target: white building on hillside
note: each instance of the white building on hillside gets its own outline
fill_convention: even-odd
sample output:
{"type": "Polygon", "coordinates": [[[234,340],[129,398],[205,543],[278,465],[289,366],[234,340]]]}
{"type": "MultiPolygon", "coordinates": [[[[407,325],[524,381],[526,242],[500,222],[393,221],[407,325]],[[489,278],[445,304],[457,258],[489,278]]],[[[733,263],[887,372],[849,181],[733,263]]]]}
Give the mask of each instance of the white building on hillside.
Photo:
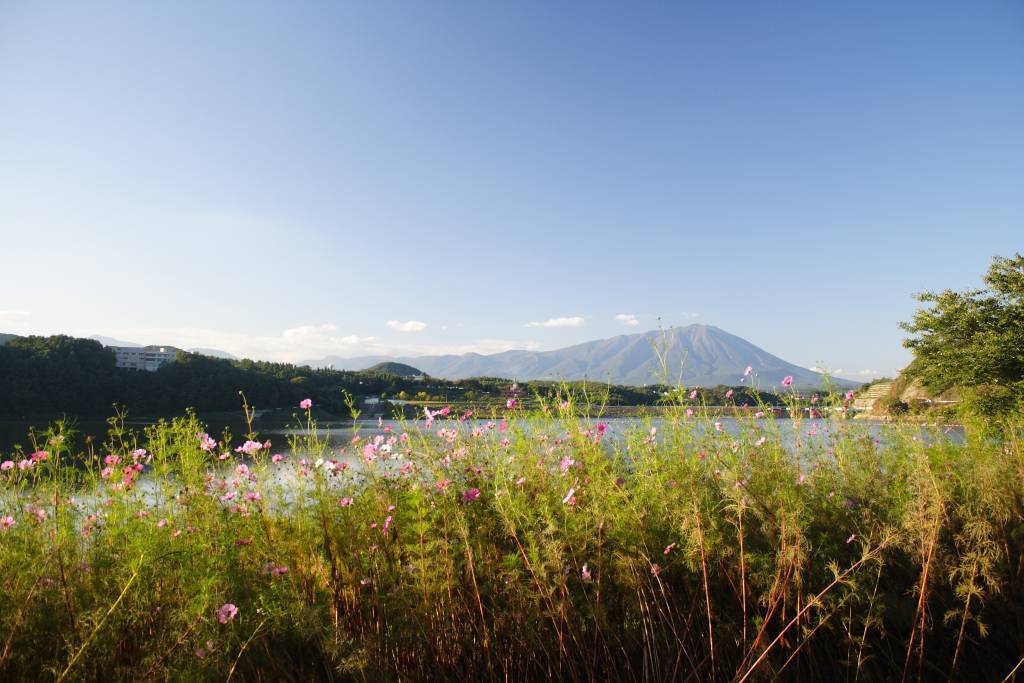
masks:
{"type": "Polygon", "coordinates": [[[174,360],[179,349],[168,346],[121,347],[109,347],[114,351],[116,360],[116,367],[129,369],[155,371],[164,365],[174,360]]]}

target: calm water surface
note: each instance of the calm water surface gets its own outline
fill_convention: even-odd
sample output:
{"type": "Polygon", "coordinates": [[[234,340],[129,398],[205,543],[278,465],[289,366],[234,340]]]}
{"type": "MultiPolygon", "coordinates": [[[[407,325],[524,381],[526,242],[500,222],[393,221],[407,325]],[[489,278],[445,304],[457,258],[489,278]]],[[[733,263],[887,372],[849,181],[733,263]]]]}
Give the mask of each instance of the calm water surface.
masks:
{"type": "MultiPolygon", "coordinates": [[[[833,431],[839,426],[854,433],[865,433],[882,440],[898,426],[872,421],[862,421],[838,423],[825,419],[802,419],[799,431],[793,430],[793,424],[787,419],[775,420],[767,419],[759,422],[768,431],[776,426],[785,445],[792,448],[797,442],[818,444],[824,447],[837,436],[833,431]]],[[[402,424],[394,421],[360,420],[318,425],[318,433],[327,438],[335,451],[350,443],[355,433],[364,439],[386,433],[389,427],[395,434],[403,430],[402,424]]],[[[0,454],[10,454],[18,444],[27,452],[31,451],[31,442],[26,433],[34,426],[38,430],[45,429],[45,422],[0,421],[0,454]]],[[[103,421],[83,421],[76,424],[75,452],[85,451],[86,438],[91,438],[97,451],[101,451],[109,426],[103,421]]],[[[601,420],[607,425],[606,438],[621,439],[631,431],[645,429],[649,423],[661,430],[662,418],[658,417],[647,421],[636,418],[609,418],[601,420]]],[[[256,424],[261,439],[269,439],[272,443],[271,451],[289,455],[289,437],[302,435],[304,431],[277,427],[262,429],[256,424]]],[[[227,427],[238,444],[248,429],[242,420],[208,422],[208,432],[217,438],[227,427]]],[[[488,420],[439,420],[435,421],[430,434],[442,427],[467,432],[475,428],[486,428],[488,420]]],[[[931,439],[938,435],[960,442],[964,437],[960,427],[941,429],[921,427],[921,438],[931,439]]],[[[740,424],[734,418],[721,418],[722,433],[734,435],[740,431],[740,424]]],[[[139,433],[140,442],[143,442],[142,429],[152,422],[130,422],[126,425],[139,433]]],[[[425,430],[421,421],[405,423],[408,431],[425,430]]],[[[697,421],[695,429],[712,430],[712,425],[697,421]]],[[[551,431],[553,437],[565,435],[564,428],[560,433],[556,423],[551,431]]],[[[520,426],[516,421],[511,421],[508,428],[513,432],[520,426]]],[[[528,425],[527,430],[535,429],[528,425]]]]}

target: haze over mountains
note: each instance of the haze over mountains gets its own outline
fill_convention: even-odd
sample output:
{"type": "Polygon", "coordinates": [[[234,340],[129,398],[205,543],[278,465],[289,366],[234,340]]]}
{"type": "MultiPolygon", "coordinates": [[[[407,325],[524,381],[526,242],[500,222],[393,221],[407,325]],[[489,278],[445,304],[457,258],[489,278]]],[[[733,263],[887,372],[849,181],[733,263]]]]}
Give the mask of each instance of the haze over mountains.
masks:
{"type": "MultiPolygon", "coordinates": [[[[590,380],[617,384],[640,385],[663,382],[707,386],[739,384],[748,365],[753,367],[755,384],[763,388],[777,386],[784,376],[793,375],[795,387],[816,388],[822,384],[822,375],[779,358],[743,339],[713,326],[696,324],[680,328],[618,336],[548,351],[515,350],[486,355],[476,353],[395,358],[379,356],[348,358],[333,356],[303,363],[315,368],[331,367],[347,370],[362,370],[380,363],[395,362],[413,366],[432,376],[453,379],[484,376],[526,380],[590,380]],[[662,350],[669,374],[666,378],[654,346],[662,350]]],[[[833,377],[833,383],[840,387],[853,387],[860,383],[833,377]]]]}

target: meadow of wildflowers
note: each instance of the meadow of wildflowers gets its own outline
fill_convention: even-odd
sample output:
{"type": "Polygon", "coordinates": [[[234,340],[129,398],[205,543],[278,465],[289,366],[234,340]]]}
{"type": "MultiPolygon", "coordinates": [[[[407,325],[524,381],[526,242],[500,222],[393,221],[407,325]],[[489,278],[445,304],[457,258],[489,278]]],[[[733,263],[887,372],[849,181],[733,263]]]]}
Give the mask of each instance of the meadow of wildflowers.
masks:
{"type": "Polygon", "coordinates": [[[703,406],[699,390],[678,391],[658,423],[639,421],[623,436],[612,438],[598,407],[580,405],[571,393],[529,401],[512,400],[488,416],[470,415],[443,406],[427,407],[419,419],[386,424],[373,436],[352,435],[341,449],[324,438],[304,400],[291,444],[274,443],[251,432],[241,439],[212,436],[192,413],[133,433],[116,417],[102,449],[77,450],[74,431],[61,422],[34,436],[34,450],[0,455],[0,680],[424,680],[775,680],[1004,679],[1024,656],[1024,460],[1017,426],[967,430],[963,439],[946,439],[941,430],[905,425],[886,427],[884,437],[842,415],[849,396],[810,397],[826,421],[742,417],[738,430],[720,429],[724,415],[703,406]]]}

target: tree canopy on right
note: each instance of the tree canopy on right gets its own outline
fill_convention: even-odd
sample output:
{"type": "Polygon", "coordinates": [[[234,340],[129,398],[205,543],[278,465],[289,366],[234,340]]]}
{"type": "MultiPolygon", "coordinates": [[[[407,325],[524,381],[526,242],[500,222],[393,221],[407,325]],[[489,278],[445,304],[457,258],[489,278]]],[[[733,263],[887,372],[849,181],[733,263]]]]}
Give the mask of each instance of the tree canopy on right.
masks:
{"type": "Polygon", "coordinates": [[[916,297],[930,306],[917,310],[912,321],[900,324],[911,336],[903,342],[916,356],[907,373],[919,378],[928,389],[937,393],[955,386],[968,389],[968,396],[1007,408],[1018,403],[1024,395],[1024,256],[1018,253],[1011,257],[995,257],[984,279],[985,288],[962,291],[923,292],[916,297]]]}

